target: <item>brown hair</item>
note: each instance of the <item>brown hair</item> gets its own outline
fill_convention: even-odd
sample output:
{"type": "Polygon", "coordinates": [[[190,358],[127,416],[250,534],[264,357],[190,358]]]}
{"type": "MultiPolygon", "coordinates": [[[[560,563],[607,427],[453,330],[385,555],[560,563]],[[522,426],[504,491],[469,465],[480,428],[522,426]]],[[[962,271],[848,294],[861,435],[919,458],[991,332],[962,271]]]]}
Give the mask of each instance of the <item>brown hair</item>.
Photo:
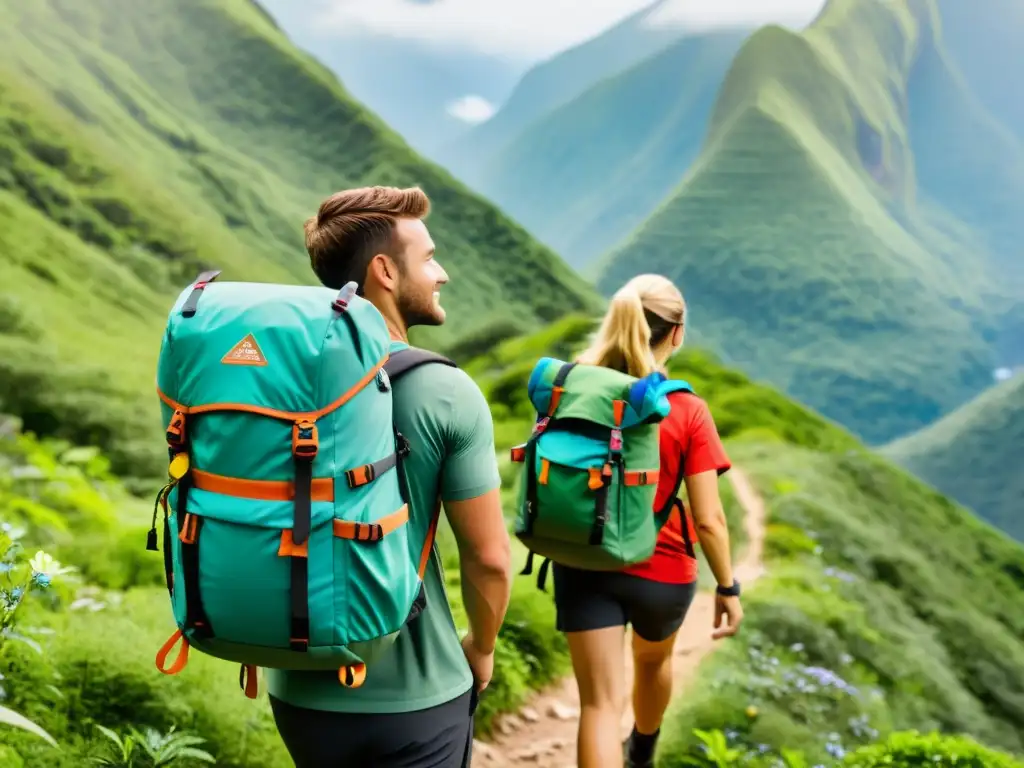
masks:
{"type": "Polygon", "coordinates": [[[671,281],[661,275],[643,274],[633,278],[613,295],[609,308],[595,337],[588,348],[580,355],[578,362],[612,368],[636,377],[646,376],[659,368],[652,351],[668,338],[676,326],[685,326],[686,306],[681,293],[671,281]]]}
{"type": "Polygon", "coordinates": [[[316,216],[307,219],[304,226],[306,247],[313,270],[323,285],[337,290],[353,279],[359,286],[358,292],[362,296],[368,266],[374,255],[384,252],[395,258],[400,270],[403,265],[399,254],[394,252],[393,230],[398,217],[424,218],[430,211],[430,200],[419,187],[405,188],[374,186],[340,191],[325,199],[320,205],[316,216]]]}

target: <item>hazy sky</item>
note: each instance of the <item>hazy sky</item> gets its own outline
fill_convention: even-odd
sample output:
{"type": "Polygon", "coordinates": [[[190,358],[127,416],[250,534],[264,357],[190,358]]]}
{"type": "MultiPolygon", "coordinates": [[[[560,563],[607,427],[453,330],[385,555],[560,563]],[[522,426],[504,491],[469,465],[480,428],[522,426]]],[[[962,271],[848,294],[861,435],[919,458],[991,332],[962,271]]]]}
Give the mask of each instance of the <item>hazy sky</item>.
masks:
{"type": "MultiPolygon", "coordinates": [[[[653,0],[317,0],[316,20],[310,25],[328,36],[359,28],[456,47],[473,48],[492,54],[530,61],[544,58],[598,33],[635,11],[650,4],[653,0]]],[[[700,29],[737,24],[747,25],[773,22],[793,26],[802,26],[812,20],[825,0],[667,0],[665,6],[651,19],[654,24],[678,24],[700,29]]]]}

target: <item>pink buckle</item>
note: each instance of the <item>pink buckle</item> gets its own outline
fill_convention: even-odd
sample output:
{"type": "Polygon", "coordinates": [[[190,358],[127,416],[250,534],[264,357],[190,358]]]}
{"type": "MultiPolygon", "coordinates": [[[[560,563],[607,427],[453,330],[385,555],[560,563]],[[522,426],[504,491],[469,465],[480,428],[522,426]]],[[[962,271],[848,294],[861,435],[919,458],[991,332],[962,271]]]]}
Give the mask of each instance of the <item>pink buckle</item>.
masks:
{"type": "Polygon", "coordinates": [[[621,431],[618,429],[613,429],[611,433],[610,448],[613,452],[621,452],[623,445],[623,440],[621,431]]]}

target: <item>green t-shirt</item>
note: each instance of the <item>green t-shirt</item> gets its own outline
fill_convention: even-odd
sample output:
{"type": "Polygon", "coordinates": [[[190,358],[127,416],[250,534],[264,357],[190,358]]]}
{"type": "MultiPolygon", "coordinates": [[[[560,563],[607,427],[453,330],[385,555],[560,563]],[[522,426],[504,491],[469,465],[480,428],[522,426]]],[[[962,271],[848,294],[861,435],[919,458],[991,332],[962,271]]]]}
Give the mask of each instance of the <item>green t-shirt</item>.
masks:
{"type": "MultiPolygon", "coordinates": [[[[476,497],[500,485],[494,444],[493,425],[488,405],[475,382],[464,371],[441,364],[428,364],[408,372],[393,388],[394,416],[398,430],[410,440],[410,454],[405,463],[409,479],[411,556],[418,560],[435,505],[439,475],[442,501],[456,501],[476,497]]],[[[345,712],[384,713],[415,711],[445,703],[467,692],[472,684],[472,677],[449,606],[437,548],[432,551],[424,578],[427,607],[410,625],[404,627],[389,654],[367,667],[367,678],[360,688],[348,689],[340,685],[336,672],[265,670],[270,695],[300,707],[345,712]]],[[[401,342],[391,343],[392,353],[409,345],[401,342]]]]}

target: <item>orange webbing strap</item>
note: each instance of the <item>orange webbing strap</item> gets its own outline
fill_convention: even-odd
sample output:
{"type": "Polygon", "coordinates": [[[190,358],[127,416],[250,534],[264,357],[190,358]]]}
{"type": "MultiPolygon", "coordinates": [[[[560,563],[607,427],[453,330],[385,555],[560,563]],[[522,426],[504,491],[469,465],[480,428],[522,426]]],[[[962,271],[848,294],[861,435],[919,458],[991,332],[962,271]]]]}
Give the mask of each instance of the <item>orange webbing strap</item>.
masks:
{"type": "Polygon", "coordinates": [[[627,486],[640,486],[658,483],[660,475],[660,469],[652,470],[638,470],[626,471],[624,474],[624,484],[627,486]]]}
{"type": "Polygon", "coordinates": [[[435,506],[422,551],[418,571],[419,578],[423,580],[435,538],[442,502],[439,496],[436,501],[435,506]]]}
{"type": "Polygon", "coordinates": [[[626,403],[624,400],[613,400],[613,410],[615,427],[617,428],[621,427],[623,419],[624,419],[626,403]]]}
{"type": "Polygon", "coordinates": [[[157,393],[160,399],[170,407],[180,411],[184,414],[195,414],[222,411],[234,411],[252,413],[288,421],[305,421],[314,422],[344,405],[375,379],[379,371],[388,360],[389,354],[385,353],[377,363],[356,383],[333,402],[315,412],[293,412],[242,403],[219,402],[188,406],[178,403],[158,388],[157,393]]]}
{"type": "Polygon", "coordinates": [[[186,513],[183,522],[179,537],[180,541],[185,544],[195,544],[198,532],[198,521],[195,515],[191,513],[186,513]]]}
{"type": "MultiPolygon", "coordinates": [[[[282,481],[254,480],[224,476],[193,469],[193,488],[237,497],[270,501],[292,501],[295,497],[295,484],[293,480],[282,481]]],[[[334,502],[334,478],[314,478],[312,482],[311,501],[334,502]]]]}
{"type": "Polygon", "coordinates": [[[176,408],[170,419],[166,429],[166,440],[169,446],[173,450],[180,450],[184,444],[185,438],[185,414],[182,409],[176,408]]]}
{"type": "Polygon", "coordinates": [[[182,631],[178,628],[160,649],[157,654],[155,660],[157,669],[161,672],[168,675],[176,675],[186,666],[188,658],[189,648],[189,641],[183,636],[182,631]],[[182,641],[181,647],[172,665],[168,669],[166,666],[166,660],[171,650],[179,639],[182,641]]]}
{"type": "Polygon", "coordinates": [[[563,386],[555,386],[552,388],[551,397],[547,413],[548,417],[553,416],[557,408],[564,390],[563,386]]]}
{"type": "Polygon", "coordinates": [[[293,538],[291,529],[284,529],[282,532],[281,540],[277,554],[284,557],[308,557],[308,539],[300,545],[295,544],[293,538]]]}
{"type": "Polygon", "coordinates": [[[407,523],[409,518],[408,504],[405,504],[398,510],[373,523],[365,523],[348,521],[336,519],[333,522],[333,531],[335,537],[359,541],[377,541],[407,523]]]}
{"type": "Polygon", "coordinates": [[[256,665],[250,664],[240,664],[239,685],[243,690],[247,698],[253,699],[257,698],[258,692],[258,677],[256,665]]]}
{"type": "Polygon", "coordinates": [[[550,465],[550,461],[547,459],[541,459],[541,471],[538,477],[538,483],[543,484],[547,484],[549,475],[550,465]]]}
{"type": "Polygon", "coordinates": [[[347,688],[358,688],[363,684],[366,678],[366,666],[362,663],[352,665],[344,666],[339,669],[339,681],[341,685],[347,688]]]}

